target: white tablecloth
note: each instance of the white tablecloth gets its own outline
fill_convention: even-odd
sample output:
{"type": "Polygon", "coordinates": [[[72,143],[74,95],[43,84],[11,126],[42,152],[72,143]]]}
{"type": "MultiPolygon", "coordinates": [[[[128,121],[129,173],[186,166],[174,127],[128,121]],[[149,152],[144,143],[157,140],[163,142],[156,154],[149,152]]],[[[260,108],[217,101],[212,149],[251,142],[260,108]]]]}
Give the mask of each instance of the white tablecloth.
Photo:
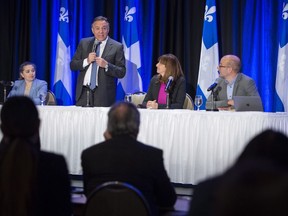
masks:
{"type": "MultiPolygon", "coordinates": [[[[172,182],[188,184],[196,184],[200,181],[224,171],[233,163],[250,139],[263,130],[270,128],[283,132],[288,136],[288,113],[237,112],[212,112],[184,110],[152,110],[140,109],[141,117],[141,125],[138,140],[142,142],[159,148],[164,151],[164,158],[165,166],[172,182]]],[[[40,135],[41,139],[42,149],[63,154],[66,158],[69,168],[71,174],[82,174],[80,157],[82,150],[98,142],[104,141],[103,134],[106,128],[107,122],[107,113],[110,108],[86,108],[71,106],[38,106],[40,114],[41,122],[40,135]]]]}

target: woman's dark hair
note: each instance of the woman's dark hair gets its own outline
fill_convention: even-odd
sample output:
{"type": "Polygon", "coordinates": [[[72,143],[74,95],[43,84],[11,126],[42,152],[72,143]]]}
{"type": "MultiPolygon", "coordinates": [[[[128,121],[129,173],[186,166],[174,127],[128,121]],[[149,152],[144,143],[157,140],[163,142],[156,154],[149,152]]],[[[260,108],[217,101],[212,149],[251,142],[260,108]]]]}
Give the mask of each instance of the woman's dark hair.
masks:
{"type": "Polygon", "coordinates": [[[24,69],[24,67],[28,65],[32,65],[34,68],[36,72],[36,65],[33,63],[29,61],[26,61],[22,63],[19,67],[19,79],[23,79],[23,77],[21,77],[21,73],[23,73],[24,69]]]}
{"type": "Polygon", "coordinates": [[[30,98],[23,96],[15,96],[8,99],[4,104],[1,110],[1,129],[3,133],[3,138],[0,144],[0,215],[18,216],[19,215],[27,216],[34,215],[35,203],[37,199],[37,178],[38,158],[40,146],[39,135],[39,121],[38,112],[33,102],[30,98]]]}
{"type": "Polygon", "coordinates": [[[159,75],[159,80],[162,82],[166,83],[168,80],[169,76],[172,76],[176,82],[176,79],[177,81],[179,77],[184,76],[181,65],[178,59],[175,55],[171,54],[164,54],[158,58],[158,61],[162,64],[164,64],[166,68],[166,72],[164,76],[159,75]]]}

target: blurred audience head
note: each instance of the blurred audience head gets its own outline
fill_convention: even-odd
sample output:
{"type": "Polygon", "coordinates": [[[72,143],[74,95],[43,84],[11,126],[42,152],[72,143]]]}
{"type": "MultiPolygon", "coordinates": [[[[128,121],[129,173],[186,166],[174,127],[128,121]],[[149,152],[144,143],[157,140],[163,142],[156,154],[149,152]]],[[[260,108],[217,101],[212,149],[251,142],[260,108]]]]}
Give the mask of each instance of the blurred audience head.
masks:
{"type": "Polygon", "coordinates": [[[39,128],[40,121],[38,116],[38,112],[33,102],[30,98],[23,96],[14,96],[7,99],[1,110],[1,129],[4,135],[0,145],[0,215],[8,215],[15,216],[19,215],[28,216],[34,216],[35,207],[37,200],[37,179],[38,157],[40,149],[39,128]]]}
{"type": "Polygon", "coordinates": [[[236,163],[239,163],[247,159],[252,159],[271,160],[279,165],[288,168],[288,137],[283,134],[283,133],[271,130],[267,130],[263,132],[254,137],[247,145],[239,157],[236,163]]]}
{"type": "Polygon", "coordinates": [[[218,186],[215,192],[215,203],[213,203],[215,216],[256,216],[254,215],[269,216],[274,215],[281,216],[288,215],[288,207],[287,203],[288,197],[288,174],[287,169],[280,167],[271,161],[269,160],[257,160],[247,159],[230,170],[226,174],[222,176],[218,186]]]}
{"type": "Polygon", "coordinates": [[[7,99],[1,110],[1,129],[4,136],[9,137],[31,137],[35,135],[38,135],[39,131],[40,121],[38,114],[37,108],[36,107],[31,99],[25,96],[15,96],[7,99]]]}
{"type": "Polygon", "coordinates": [[[215,191],[215,202],[213,206],[216,216],[226,216],[230,215],[237,216],[250,216],[259,215],[263,216],[274,215],[280,216],[288,215],[288,207],[287,203],[288,197],[288,137],[281,133],[271,130],[266,130],[253,138],[247,145],[235,164],[235,165],[222,175],[215,191]]]}
{"type": "Polygon", "coordinates": [[[139,131],[140,121],[140,114],[138,110],[134,104],[127,102],[118,102],[112,106],[108,113],[108,124],[107,129],[104,135],[106,139],[113,137],[124,135],[128,135],[136,139],[139,131]]]}

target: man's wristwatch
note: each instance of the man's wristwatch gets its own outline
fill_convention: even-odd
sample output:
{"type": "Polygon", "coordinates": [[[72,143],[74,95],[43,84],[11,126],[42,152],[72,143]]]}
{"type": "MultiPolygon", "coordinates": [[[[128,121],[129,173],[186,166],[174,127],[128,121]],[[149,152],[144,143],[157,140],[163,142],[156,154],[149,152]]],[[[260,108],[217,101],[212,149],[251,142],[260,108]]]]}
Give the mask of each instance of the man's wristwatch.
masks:
{"type": "Polygon", "coordinates": [[[108,69],[108,63],[105,67],[105,70],[107,73],[108,69]]]}

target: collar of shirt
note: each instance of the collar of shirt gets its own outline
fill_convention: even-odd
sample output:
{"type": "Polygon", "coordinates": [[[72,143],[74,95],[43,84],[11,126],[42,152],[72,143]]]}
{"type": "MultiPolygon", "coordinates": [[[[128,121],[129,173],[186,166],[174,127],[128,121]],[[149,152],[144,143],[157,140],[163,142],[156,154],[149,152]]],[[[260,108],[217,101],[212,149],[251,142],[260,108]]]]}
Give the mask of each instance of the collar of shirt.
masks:
{"type": "Polygon", "coordinates": [[[224,82],[225,80],[225,82],[230,88],[233,87],[236,80],[238,76],[238,74],[237,74],[234,79],[230,82],[225,79],[224,82]]]}
{"type": "Polygon", "coordinates": [[[229,83],[226,79],[225,82],[227,85],[227,97],[229,99],[227,100],[232,99],[233,95],[233,93],[234,85],[238,75],[236,75],[236,77],[229,83]]]}

